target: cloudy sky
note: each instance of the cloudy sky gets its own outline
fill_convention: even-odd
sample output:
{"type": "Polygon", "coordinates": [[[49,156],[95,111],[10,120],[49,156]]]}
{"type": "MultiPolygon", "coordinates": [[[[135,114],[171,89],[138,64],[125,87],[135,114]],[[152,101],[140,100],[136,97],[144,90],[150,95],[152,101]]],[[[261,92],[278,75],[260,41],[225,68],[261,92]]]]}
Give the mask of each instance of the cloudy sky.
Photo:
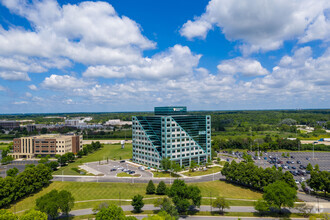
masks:
{"type": "Polygon", "coordinates": [[[178,105],[185,105],[191,110],[268,109],[330,108],[330,0],[218,0],[204,1],[168,0],[164,1],[146,0],[83,1],[71,0],[0,0],[0,113],[59,112],[100,112],[153,110],[153,106],[178,105]]]}

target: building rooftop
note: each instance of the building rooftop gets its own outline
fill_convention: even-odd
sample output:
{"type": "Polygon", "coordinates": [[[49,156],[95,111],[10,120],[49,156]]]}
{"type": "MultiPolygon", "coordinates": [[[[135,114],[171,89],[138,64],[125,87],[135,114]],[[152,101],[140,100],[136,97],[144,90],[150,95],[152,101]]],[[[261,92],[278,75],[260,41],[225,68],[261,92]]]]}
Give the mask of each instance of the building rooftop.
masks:
{"type": "Polygon", "coordinates": [[[183,115],[187,113],[187,107],[185,106],[167,106],[163,107],[155,107],[154,110],[155,115],[183,115]]]}

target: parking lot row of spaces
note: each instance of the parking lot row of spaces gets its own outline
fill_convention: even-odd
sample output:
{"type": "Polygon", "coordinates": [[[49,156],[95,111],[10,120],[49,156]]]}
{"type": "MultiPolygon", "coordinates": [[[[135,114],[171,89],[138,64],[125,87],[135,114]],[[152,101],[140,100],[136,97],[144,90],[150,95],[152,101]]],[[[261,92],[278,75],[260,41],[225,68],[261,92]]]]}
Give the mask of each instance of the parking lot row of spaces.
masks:
{"type": "Polygon", "coordinates": [[[146,171],[144,167],[142,166],[136,166],[135,164],[131,164],[131,163],[124,160],[120,161],[109,161],[106,163],[99,164],[98,162],[94,163],[90,163],[86,164],[88,166],[101,172],[106,176],[115,177],[120,173],[124,172],[130,175],[139,175],[142,177],[151,177],[152,175],[150,172],[146,171]]]}

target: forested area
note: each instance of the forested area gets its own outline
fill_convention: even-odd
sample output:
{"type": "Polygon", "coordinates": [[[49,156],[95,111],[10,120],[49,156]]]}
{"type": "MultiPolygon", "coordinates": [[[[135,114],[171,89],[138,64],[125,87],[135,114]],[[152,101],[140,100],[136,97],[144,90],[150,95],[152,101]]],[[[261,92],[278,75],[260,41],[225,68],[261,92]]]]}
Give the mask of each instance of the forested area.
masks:
{"type": "Polygon", "coordinates": [[[283,173],[281,170],[277,170],[275,167],[271,168],[266,168],[264,169],[255,165],[255,164],[249,162],[249,163],[242,162],[238,163],[234,160],[230,163],[226,162],[221,172],[225,176],[228,181],[244,186],[255,189],[259,190],[263,190],[266,186],[277,181],[283,181],[293,188],[297,189],[295,181],[292,174],[288,172],[283,173]]]}
{"type": "Polygon", "coordinates": [[[38,166],[34,167],[28,167],[21,173],[16,176],[12,177],[13,176],[8,176],[4,178],[0,178],[0,208],[10,204],[15,201],[26,196],[28,196],[35,192],[36,192],[49,184],[52,177],[52,170],[48,167],[43,164],[39,164],[38,166]]]}

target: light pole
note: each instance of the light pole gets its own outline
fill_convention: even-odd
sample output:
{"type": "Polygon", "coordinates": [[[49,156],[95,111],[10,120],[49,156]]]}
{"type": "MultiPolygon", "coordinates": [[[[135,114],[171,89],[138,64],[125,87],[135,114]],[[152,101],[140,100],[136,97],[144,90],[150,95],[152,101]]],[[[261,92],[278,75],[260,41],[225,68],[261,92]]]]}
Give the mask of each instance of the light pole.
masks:
{"type": "Polygon", "coordinates": [[[210,191],[210,211],[212,214],[212,195],[210,191]]]}

